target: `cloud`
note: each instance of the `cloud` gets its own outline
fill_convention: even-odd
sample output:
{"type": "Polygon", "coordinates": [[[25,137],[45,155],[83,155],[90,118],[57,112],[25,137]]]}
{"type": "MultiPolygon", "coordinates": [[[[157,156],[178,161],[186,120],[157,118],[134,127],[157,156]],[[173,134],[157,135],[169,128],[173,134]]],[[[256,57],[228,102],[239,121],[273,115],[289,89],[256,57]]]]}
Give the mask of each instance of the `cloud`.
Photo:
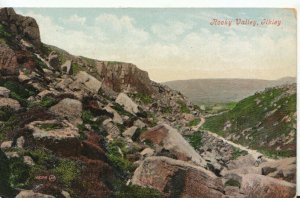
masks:
{"type": "Polygon", "coordinates": [[[76,14],[74,15],[72,15],[65,19],[61,18],[61,20],[65,23],[75,24],[84,25],[86,21],[86,18],[85,17],[81,17],[76,14]]]}
{"type": "Polygon", "coordinates": [[[128,43],[139,43],[144,42],[148,39],[149,35],[147,32],[137,26],[134,19],[128,16],[121,16],[119,17],[115,15],[111,14],[101,14],[95,18],[95,25],[101,27],[101,28],[105,33],[111,37],[113,37],[110,42],[120,41],[128,43]]]}
{"type": "Polygon", "coordinates": [[[164,40],[174,40],[179,36],[192,29],[193,25],[192,23],[185,23],[178,21],[171,21],[173,22],[169,22],[162,24],[156,24],[152,25],[151,30],[156,36],[164,40]]]}

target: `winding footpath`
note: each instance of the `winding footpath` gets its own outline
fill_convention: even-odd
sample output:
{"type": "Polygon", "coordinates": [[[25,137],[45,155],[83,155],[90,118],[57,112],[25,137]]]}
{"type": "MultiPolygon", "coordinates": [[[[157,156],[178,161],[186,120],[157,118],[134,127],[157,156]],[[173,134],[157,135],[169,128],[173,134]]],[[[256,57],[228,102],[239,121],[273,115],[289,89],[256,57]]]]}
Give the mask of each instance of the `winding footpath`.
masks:
{"type": "MultiPolygon", "coordinates": [[[[244,150],[248,152],[250,154],[256,159],[258,156],[262,155],[264,160],[269,161],[274,161],[276,160],[267,157],[261,153],[256,150],[253,150],[243,146],[239,144],[237,144],[224,138],[225,137],[220,136],[217,134],[213,132],[206,130],[204,130],[204,131],[213,136],[217,138],[222,140],[227,143],[242,150],[244,150]]],[[[200,122],[197,126],[193,127],[193,131],[194,129],[195,131],[199,130],[201,126],[205,123],[205,117],[200,117],[200,122]]]]}

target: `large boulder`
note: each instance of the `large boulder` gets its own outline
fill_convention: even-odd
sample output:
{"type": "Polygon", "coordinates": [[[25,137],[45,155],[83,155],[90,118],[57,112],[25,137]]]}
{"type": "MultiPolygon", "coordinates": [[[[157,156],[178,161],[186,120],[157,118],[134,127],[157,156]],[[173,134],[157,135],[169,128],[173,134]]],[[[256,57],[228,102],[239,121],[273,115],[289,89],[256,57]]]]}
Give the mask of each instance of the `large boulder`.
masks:
{"type": "Polygon", "coordinates": [[[82,103],[78,100],[67,98],[66,98],[62,100],[57,104],[51,107],[50,110],[53,113],[59,116],[68,118],[69,121],[76,126],[77,124],[81,124],[82,122],[81,118],[82,108],[82,103]]]}
{"type": "Polygon", "coordinates": [[[228,163],[228,168],[229,170],[236,169],[243,167],[255,166],[254,165],[255,161],[256,161],[254,157],[252,156],[254,155],[249,154],[248,155],[242,156],[238,158],[235,160],[230,161],[229,165],[228,163]]]}
{"type": "Polygon", "coordinates": [[[223,196],[223,185],[221,180],[213,174],[207,170],[201,167],[192,165],[186,162],[165,157],[159,156],[161,157],[149,157],[144,160],[139,167],[135,170],[134,175],[132,179],[132,183],[137,185],[151,187],[156,189],[163,193],[168,197],[196,197],[217,198],[223,196]]]}
{"type": "Polygon", "coordinates": [[[194,163],[203,167],[206,167],[206,162],[182,136],[177,130],[173,128],[166,124],[161,124],[143,133],[139,138],[143,141],[147,140],[157,145],[158,145],[162,146],[165,150],[167,150],[172,153],[171,154],[175,155],[177,159],[185,161],[191,161],[194,163]]]}
{"type": "Polygon", "coordinates": [[[139,112],[138,105],[134,102],[133,101],[133,100],[124,93],[120,93],[116,99],[116,103],[120,104],[120,105],[124,106],[124,109],[129,112],[133,114],[135,114],[139,112]]]}
{"type": "Polygon", "coordinates": [[[9,75],[16,75],[19,73],[18,70],[19,64],[17,60],[17,56],[15,52],[4,44],[0,43],[0,74],[9,75]]]}
{"type": "Polygon", "coordinates": [[[241,187],[241,191],[249,197],[270,198],[291,198],[295,196],[296,194],[296,185],[285,181],[268,177],[262,175],[252,174],[246,174],[248,175],[244,175],[242,180],[241,187]]]}
{"type": "Polygon", "coordinates": [[[32,131],[33,138],[36,145],[43,146],[63,156],[75,156],[79,154],[81,149],[81,144],[79,138],[79,133],[77,128],[70,123],[66,122],[59,122],[55,120],[48,120],[44,121],[35,121],[28,124],[26,128],[32,131]]]}
{"type": "Polygon", "coordinates": [[[83,84],[89,91],[96,93],[98,93],[98,92],[101,87],[102,83],[94,77],[89,74],[88,73],[84,71],[80,71],[76,76],[76,82],[83,84]]]}
{"type": "Polygon", "coordinates": [[[10,93],[10,90],[4,87],[0,87],[0,97],[7,97],[5,98],[9,97],[10,93]]]}
{"type": "Polygon", "coordinates": [[[10,98],[0,98],[0,107],[4,107],[6,106],[11,107],[11,108],[16,110],[20,109],[21,106],[20,105],[18,101],[10,98]]]}
{"type": "Polygon", "coordinates": [[[296,183],[296,158],[294,157],[290,158],[287,158],[280,160],[273,161],[267,162],[262,163],[260,166],[262,170],[262,174],[265,175],[272,177],[281,179],[285,180],[289,182],[296,183]]]}
{"type": "Polygon", "coordinates": [[[53,196],[40,193],[36,193],[32,190],[24,190],[20,192],[15,198],[56,198],[53,196]]]}

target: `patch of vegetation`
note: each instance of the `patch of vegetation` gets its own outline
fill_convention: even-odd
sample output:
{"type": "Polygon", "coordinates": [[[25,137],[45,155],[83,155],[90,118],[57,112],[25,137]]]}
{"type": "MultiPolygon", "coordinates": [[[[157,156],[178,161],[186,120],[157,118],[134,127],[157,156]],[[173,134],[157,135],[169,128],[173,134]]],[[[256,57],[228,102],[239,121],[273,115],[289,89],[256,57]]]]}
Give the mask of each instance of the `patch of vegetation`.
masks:
{"type": "Polygon", "coordinates": [[[0,38],[4,40],[5,41],[7,41],[12,35],[8,32],[6,27],[4,25],[0,24],[0,38]]]}
{"type": "Polygon", "coordinates": [[[143,143],[151,148],[154,148],[154,146],[153,142],[147,139],[143,141],[143,143]]]}
{"type": "Polygon", "coordinates": [[[109,143],[107,147],[107,156],[114,166],[115,166],[124,172],[129,172],[133,170],[133,165],[126,157],[127,152],[128,154],[128,148],[127,150],[126,143],[122,140],[120,138],[109,143]]]}
{"type": "Polygon", "coordinates": [[[58,165],[54,170],[54,172],[63,183],[65,187],[70,188],[73,182],[79,177],[80,173],[80,168],[78,164],[74,161],[66,159],[62,159],[64,160],[60,160],[58,165]]]}
{"type": "Polygon", "coordinates": [[[39,105],[43,107],[48,108],[56,104],[57,103],[56,99],[50,96],[47,96],[43,97],[39,104],[39,105]]]}
{"type": "Polygon", "coordinates": [[[179,101],[178,99],[177,104],[179,104],[181,113],[190,113],[190,110],[184,101],[180,100],[179,101]]]}
{"type": "Polygon", "coordinates": [[[143,93],[133,93],[135,94],[130,94],[130,97],[134,98],[135,100],[139,101],[144,104],[149,104],[153,103],[154,100],[153,99],[151,96],[143,93]]]}
{"type": "Polygon", "coordinates": [[[86,128],[85,128],[84,124],[78,124],[77,127],[78,128],[80,137],[78,138],[81,140],[86,140],[87,139],[87,135],[85,133],[86,128]]]}
{"type": "Polygon", "coordinates": [[[41,124],[37,124],[36,126],[41,129],[43,129],[47,131],[59,129],[63,128],[62,127],[62,125],[58,123],[43,123],[41,124]]]}
{"type": "Polygon", "coordinates": [[[158,118],[156,116],[153,112],[148,112],[147,115],[149,123],[149,126],[152,127],[156,126],[158,122],[158,118]]]}
{"type": "Polygon", "coordinates": [[[72,74],[75,75],[79,73],[79,72],[84,70],[82,66],[77,63],[72,63],[71,68],[72,74]]]}
{"type": "Polygon", "coordinates": [[[135,185],[127,185],[123,184],[118,187],[118,192],[117,190],[114,194],[116,198],[159,198],[163,197],[159,191],[155,189],[147,187],[143,187],[135,185]]]}
{"type": "Polygon", "coordinates": [[[225,186],[235,186],[240,188],[241,186],[240,182],[236,180],[232,179],[230,179],[225,182],[225,186]]]}
{"type": "Polygon", "coordinates": [[[108,61],[107,64],[109,66],[113,66],[117,64],[121,64],[121,62],[115,61],[108,61]]]}
{"type": "Polygon", "coordinates": [[[28,165],[24,164],[23,159],[24,158],[12,158],[10,159],[9,160],[9,167],[10,171],[9,182],[11,187],[16,188],[23,188],[27,186],[27,181],[30,176],[29,174],[30,168],[28,165]]]}
{"type": "Polygon", "coordinates": [[[172,112],[172,107],[168,106],[164,106],[161,108],[161,112],[167,114],[173,113],[172,112]]]}
{"type": "Polygon", "coordinates": [[[80,56],[80,58],[81,58],[86,62],[88,66],[93,67],[97,66],[96,65],[96,61],[93,59],[88,58],[86,57],[80,56]]]}
{"type": "Polygon", "coordinates": [[[10,96],[12,98],[18,101],[19,101],[22,106],[26,106],[30,103],[27,100],[28,97],[33,96],[37,94],[37,90],[36,90],[32,87],[26,86],[23,84],[17,81],[2,81],[0,82],[0,86],[1,86],[5,87],[11,91],[10,96]]]}
{"type": "Polygon", "coordinates": [[[236,147],[233,147],[233,151],[231,159],[234,160],[241,156],[243,156],[248,154],[248,152],[244,150],[242,150],[236,147]]]}
{"type": "Polygon", "coordinates": [[[94,118],[93,113],[92,115],[91,111],[87,110],[85,110],[82,112],[82,116],[81,117],[84,123],[91,123],[93,118],[94,118]]]}
{"type": "Polygon", "coordinates": [[[133,115],[124,109],[123,106],[117,103],[114,103],[112,107],[112,108],[118,112],[120,114],[126,116],[133,117],[133,115]]]}
{"type": "Polygon", "coordinates": [[[9,118],[13,115],[14,111],[11,107],[6,106],[4,107],[0,107],[0,121],[8,121],[9,118]]]}
{"type": "Polygon", "coordinates": [[[33,57],[34,61],[37,65],[38,66],[41,68],[48,68],[46,64],[34,54],[33,53],[33,57]]]}
{"type": "Polygon", "coordinates": [[[188,123],[188,126],[192,127],[190,126],[196,126],[200,123],[200,119],[198,118],[197,118],[193,120],[188,123]]]}
{"type": "Polygon", "coordinates": [[[258,151],[262,153],[264,155],[270,158],[277,159],[281,158],[285,158],[292,157],[296,155],[296,151],[294,150],[280,150],[276,151],[276,150],[258,149],[258,151]]]}
{"type": "Polygon", "coordinates": [[[184,136],[190,144],[190,145],[196,149],[200,149],[198,148],[202,145],[202,141],[203,133],[204,132],[199,131],[195,132],[191,135],[188,135],[184,136]]]}
{"type": "Polygon", "coordinates": [[[52,50],[50,50],[52,49],[45,44],[43,42],[40,49],[42,53],[43,54],[47,56],[50,54],[52,50]]]}
{"type": "Polygon", "coordinates": [[[18,120],[17,119],[15,115],[11,115],[6,122],[0,123],[0,141],[4,141],[6,137],[9,132],[14,130],[17,126],[16,124],[18,120]]]}

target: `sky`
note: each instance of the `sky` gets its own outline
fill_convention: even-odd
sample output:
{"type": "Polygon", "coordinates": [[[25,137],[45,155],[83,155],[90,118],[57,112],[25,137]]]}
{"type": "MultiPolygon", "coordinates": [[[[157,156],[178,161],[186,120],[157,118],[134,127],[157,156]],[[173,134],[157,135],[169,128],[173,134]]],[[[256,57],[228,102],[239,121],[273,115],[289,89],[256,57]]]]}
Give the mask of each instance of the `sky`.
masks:
{"type": "Polygon", "coordinates": [[[40,28],[42,42],[59,47],[74,55],[80,55],[101,60],[129,62],[148,72],[151,79],[158,82],[189,79],[212,78],[243,78],[276,79],[288,76],[296,76],[297,50],[296,14],[294,10],[288,9],[267,9],[257,8],[239,9],[221,8],[217,9],[199,8],[89,8],[15,8],[16,12],[36,19],[40,28]],[[258,25],[236,25],[235,19],[255,20],[258,25]],[[212,19],[232,21],[232,26],[218,25],[211,25],[212,19]],[[282,22],[278,25],[262,25],[261,22],[265,19],[282,22]]]}

